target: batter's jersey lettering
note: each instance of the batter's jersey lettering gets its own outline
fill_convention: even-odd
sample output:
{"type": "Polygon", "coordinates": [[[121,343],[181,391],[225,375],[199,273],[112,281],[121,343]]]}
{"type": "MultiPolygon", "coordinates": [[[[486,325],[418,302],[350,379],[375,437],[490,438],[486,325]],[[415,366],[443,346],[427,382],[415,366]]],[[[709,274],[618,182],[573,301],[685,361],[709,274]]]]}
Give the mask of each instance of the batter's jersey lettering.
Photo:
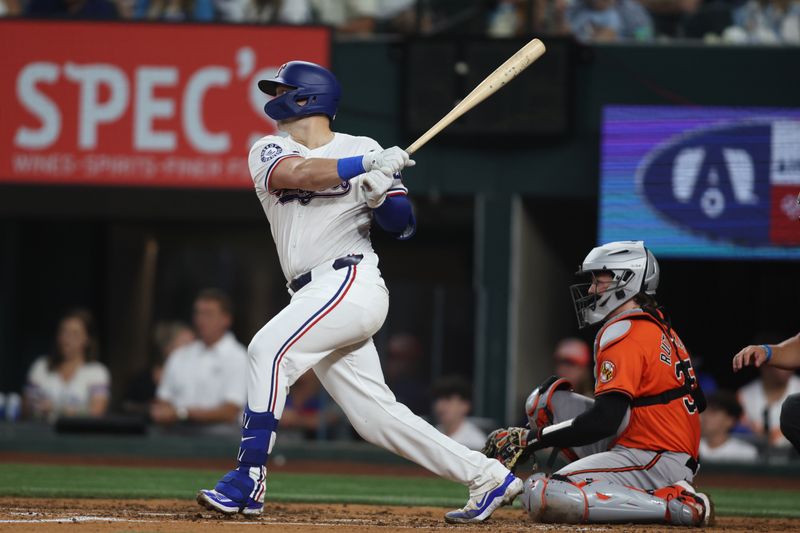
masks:
{"type": "MultiPolygon", "coordinates": [[[[270,186],[270,179],[276,168],[287,158],[341,158],[362,155],[371,150],[381,150],[380,145],[371,138],[335,133],[332,141],[318,148],[310,149],[288,137],[268,136],[259,139],[250,150],[249,167],[256,191],[270,225],[271,233],[276,245],[282,270],[287,280],[291,280],[321,264],[349,254],[369,253],[373,251],[369,235],[372,216],[361,188],[362,175],[323,191],[315,191],[276,189],[270,186]]],[[[396,179],[388,194],[395,195],[408,193],[400,180],[396,179]]]]}
{"type": "MultiPolygon", "coordinates": [[[[660,326],[648,319],[627,319],[623,315],[605,326],[599,331],[595,347],[595,375],[596,379],[595,396],[612,392],[622,393],[633,399],[657,395],[684,385],[687,379],[691,382],[695,379],[688,353],[677,335],[672,335],[676,342],[672,343],[660,326]],[[681,369],[680,360],[684,361],[686,372],[681,369]],[[607,332],[611,333],[611,339],[603,337],[607,332]]],[[[689,394],[666,403],[632,408],[629,424],[615,443],[631,448],[647,450],[682,452],[697,458],[700,436],[699,414],[689,394]]]]}

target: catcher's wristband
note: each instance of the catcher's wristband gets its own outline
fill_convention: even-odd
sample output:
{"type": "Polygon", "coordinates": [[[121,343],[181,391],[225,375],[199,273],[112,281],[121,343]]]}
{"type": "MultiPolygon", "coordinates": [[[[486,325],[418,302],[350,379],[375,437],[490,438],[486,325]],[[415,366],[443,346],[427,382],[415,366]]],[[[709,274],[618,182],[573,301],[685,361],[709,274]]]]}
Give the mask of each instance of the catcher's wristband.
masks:
{"type": "Polygon", "coordinates": [[[763,344],[762,347],[765,350],[766,354],[765,363],[770,361],[772,357],[772,347],[767,344],[763,344]]]}
{"type": "Polygon", "coordinates": [[[337,173],[342,181],[347,181],[365,172],[363,156],[352,156],[354,157],[340,158],[337,162],[337,173]]]}

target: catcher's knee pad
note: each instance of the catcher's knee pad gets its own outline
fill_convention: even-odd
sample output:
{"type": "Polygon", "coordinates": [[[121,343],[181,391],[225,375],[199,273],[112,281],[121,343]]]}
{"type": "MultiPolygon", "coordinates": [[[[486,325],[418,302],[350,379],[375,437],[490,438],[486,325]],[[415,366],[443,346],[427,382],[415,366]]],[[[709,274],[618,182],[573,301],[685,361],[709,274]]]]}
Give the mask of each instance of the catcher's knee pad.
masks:
{"type": "Polygon", "coordinates": [[[542,429],[553,424],[552,396],[556,391],[561,390],[571,391],[573,388],[572,384],[566,379],[552,376],[543,383],[532,392],[526,401],[526,411],[530,427],[533,431],[537,433],[542,429]]]}

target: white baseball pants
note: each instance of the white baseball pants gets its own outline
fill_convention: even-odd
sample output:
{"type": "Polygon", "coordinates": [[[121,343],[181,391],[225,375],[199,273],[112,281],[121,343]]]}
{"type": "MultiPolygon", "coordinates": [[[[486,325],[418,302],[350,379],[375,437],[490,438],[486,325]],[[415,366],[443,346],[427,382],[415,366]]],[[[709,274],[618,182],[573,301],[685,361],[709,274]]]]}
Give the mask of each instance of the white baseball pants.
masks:
{"type": "Polygon", "coordinates": [[[467,486],[472,494],[477,494],[504,480],[508,472],[500,463],[451,440],[397,401],[385,382],[378,355],[371,337],[383,325],[388,309],[388,292],[377,267],[378,259],[375,254],[366,254],[360,264],[336,270],[331,269],[313,277],[312,281],[293,295],[291,302],[255,335],[249,346],[248,404],[251,410],[258,412],[270,411],[280,420],[289,388],[306,370],[313,369],[323,386],[343,410],[358,433],[366,440],[412,461],[440,476],[467,486]]]}

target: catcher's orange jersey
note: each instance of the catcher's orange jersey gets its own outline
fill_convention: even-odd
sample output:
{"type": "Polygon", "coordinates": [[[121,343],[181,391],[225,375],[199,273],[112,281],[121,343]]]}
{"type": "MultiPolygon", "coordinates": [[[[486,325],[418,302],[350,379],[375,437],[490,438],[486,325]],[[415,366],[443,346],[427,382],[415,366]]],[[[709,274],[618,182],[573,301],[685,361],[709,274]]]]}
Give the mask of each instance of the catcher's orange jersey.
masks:
{"type": "MultiPolygon", "coordinates": [[[[644,318],[644,313],[634,313],[617,317],[604,326],[598,334],[595,346],[596,361],[595,368],[595,396],[611,392],[623,393],[633,399],[657,395],[683,385],[686,378],[683,371],[677,365],[679,358],[687,362],[685,367],[694,379],[689,355],[680,339],[673,332],[674,344],[670,340],[663,329],[650,318],[644,318]]],[[[615,443],[627,447],[646,450],[684,452],[697,459],[699,450],[700,428],[699,412],[689,394],[666,403],[632,408],[629,424],[615,443]]]]}

